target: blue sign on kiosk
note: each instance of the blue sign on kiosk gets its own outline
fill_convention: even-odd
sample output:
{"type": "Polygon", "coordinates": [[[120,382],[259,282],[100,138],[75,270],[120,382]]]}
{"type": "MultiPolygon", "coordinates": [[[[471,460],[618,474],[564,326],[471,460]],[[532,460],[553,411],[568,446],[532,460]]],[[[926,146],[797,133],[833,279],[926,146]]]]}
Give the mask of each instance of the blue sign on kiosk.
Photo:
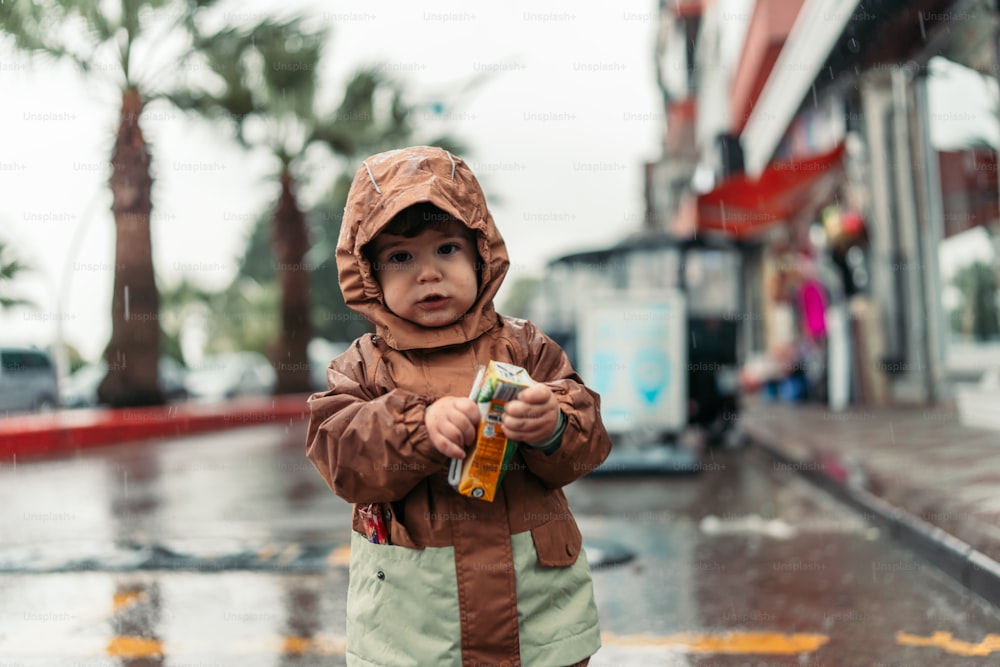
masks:
{"type": "Polygon", "coordinates": [[[579,350],[579,370],[585,381],[601,395],[603,420],[610,433],[624,434],[637,430],[682,432],[687,422],[686,399],[686,313],[683,293],[674,289],[647,293],[611,293],[590,301],[578,320],[579,350]]]}

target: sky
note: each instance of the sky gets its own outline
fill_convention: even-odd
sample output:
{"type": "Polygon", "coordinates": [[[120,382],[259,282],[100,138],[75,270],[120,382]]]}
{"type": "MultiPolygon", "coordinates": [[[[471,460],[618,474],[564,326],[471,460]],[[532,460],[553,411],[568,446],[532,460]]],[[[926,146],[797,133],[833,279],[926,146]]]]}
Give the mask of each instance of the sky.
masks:
{"type": "MultiPolygon", "coordinates": [[[[226,22],[246,23],[266,15],[284,16],[300,7],[333,29],[322,70],[322,97],[332,111],[344,82],[357,67],[374,64],[406,82],[414,100],[426,101],[428,127],[445,128],[471,147],[464,156],[484,185],[494,218],[506,240],[513,264],[499,303],[515,278],[540,274],[546,262],[564,253],[609,244],[638,229],[644,212],[643,163],[660,159],[664,121],[653,68],[657,1],[635,0],[585,7],[568,1],[545,3],[408,3],[392,1],[315,3],[304,0],[259,0],[223,5],[218,11],[226,22]],[[435,116],[429,109],[440,93],[484,73],[492,76],[461,98],[460,105],[435,116]]],[[[51,345],[60,333],[90,361],[99,357],[110,335],[110,307],[114,258],[114,231],[107,183],[109,158],[119,103],[115,91],[83,77],[66,64],[28,58],[0,45],[0,235],[33,270],[15,283],[17,292],[38,306],[0,314],[0,343],[51,345]]],[[[278,196],[267,157],[239,149],[224,127],[197,120],[159,102],[148,105],[140,123],[153,152],[153,252],[158,284],[170,287],[185,277],[209,289],[224,287],[233,277],[251,222],[278,196]]],[[[307,206],[333,174],[318,167],[301,192],[307,206]]]]}

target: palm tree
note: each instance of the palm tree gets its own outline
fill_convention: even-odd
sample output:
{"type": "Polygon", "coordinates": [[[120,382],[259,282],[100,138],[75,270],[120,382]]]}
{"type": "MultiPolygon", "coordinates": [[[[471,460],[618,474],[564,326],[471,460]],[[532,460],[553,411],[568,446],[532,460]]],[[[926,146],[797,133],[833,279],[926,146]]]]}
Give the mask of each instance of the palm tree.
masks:
{"type": "Polygon", "coordinates": [[[271,355],[277,374],[276,393],[308,392],[310,388],[307,348],[312,332],[309,314],[308,270],[304,260],[309,244],[304,214],[298,200],[298,184],[294,170],[316,139],[316,128],[320,121],[315,111],[316,71],[327,35],[326,29],[307,30],[301,18],[263,23],[250,29],[229,28],[216,35],[204,52],[208,67],[225,85],[219,95],[176,95],[172,101],[179,107],[196,111],[209,117],[224,118],[234,125],[238,141],[247,148],[263,148],[275,158],[280,192],[272,214],[271,240],[281,292],[281,320],[280,335],[271,355]]]}
{"type": "Polygon", "coordinates": [[[311,148],[323,145],[337,155],[354,157],[361,151],[399,146],[413,136],[412,113],[403,101],[402,88],[373,69],[361,70],[350,80],[338,109],[322,110],[316,102],[317,75],[329,32],[323,27],[309,28],[302,17],[265,23],[249,29],[232,28],[216,35],[204,53],[210,68],[224,84],[218,95],[176,96],[171,99],[178,106],[233,123],[237,138],[246,147],[266,150],[274,157],[279,193],[271,218],[270,246],[281,296],[280,335],[271,355],[278,377],[276,393],[306,392],[311,389],[307,348],[315,330],[311,318],[310,275],[319,265],[311,261],[308,220],[298,198],[300,175],[306,173],[311,148]],[[381,95],[388,101],[383,109],[378,103],[381,95]]]}
{"type": "Polygon", "coordinates": [[[178,71],[206,39],[198,34],[195,19],[200,12],[215,3],[211,0],[7,0],[0,12],[0,30],[12,36],[16,46],[24,51],[74,63],[84,75],[105,79],[120,93],[119,121],[111,152],[110,184],[116,235],[114,289],[112,304],[112,335],[104,353],[109,370],[98,390],[101,400],[113,406],[162,404],[163,397],[159,388],[157,364],[160,350],[159,299],[153,269],[150,228],[152,178],[150,170],[151,155],[139,122],[148,103],[164,96],[177,79],[166,74],[178,71]]]}

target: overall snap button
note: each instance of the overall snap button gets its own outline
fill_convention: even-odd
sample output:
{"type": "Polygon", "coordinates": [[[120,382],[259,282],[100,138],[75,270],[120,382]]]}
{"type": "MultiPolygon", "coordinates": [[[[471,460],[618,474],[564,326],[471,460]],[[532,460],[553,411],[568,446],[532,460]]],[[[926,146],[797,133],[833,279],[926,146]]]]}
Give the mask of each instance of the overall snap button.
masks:
{"type": "Polygon", "coordinates": [[[378,570],[376,575],[379,580],[383,580],[385,579],[385,575],[384,571],[380,570],[378,570]]]}

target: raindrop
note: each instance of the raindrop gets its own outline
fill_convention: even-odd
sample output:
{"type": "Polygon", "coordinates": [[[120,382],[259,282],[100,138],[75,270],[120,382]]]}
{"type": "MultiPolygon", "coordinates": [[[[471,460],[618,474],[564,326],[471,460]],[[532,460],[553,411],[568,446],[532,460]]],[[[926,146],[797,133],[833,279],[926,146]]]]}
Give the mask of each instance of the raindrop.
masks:
{"type": "Polygon", "coordinates": [[[860,50],[860,46],[859,42],[856,38],[852,37],[848,39],[847,44],[848,49],[853,53],[858,53],[860,50]]]}
{"type": "Polygon", "coordinates": [[[129,302],[129,287],[125,285],[124,290],[124,318],[126,322],[130,319],[129,302]]]}

